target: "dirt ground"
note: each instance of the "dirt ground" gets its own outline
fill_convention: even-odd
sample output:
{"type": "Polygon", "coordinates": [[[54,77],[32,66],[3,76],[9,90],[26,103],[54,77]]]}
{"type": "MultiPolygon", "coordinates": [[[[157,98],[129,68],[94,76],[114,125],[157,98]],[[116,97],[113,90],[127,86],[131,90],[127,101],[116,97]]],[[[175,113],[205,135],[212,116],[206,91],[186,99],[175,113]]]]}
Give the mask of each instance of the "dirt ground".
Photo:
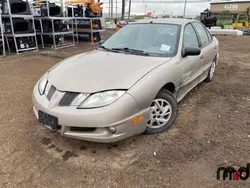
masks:
{"type": "Polygon", "coordinates": [[[160,187],[186,188],[219,187],[249,187],[250,180],[244,181],[220,181],[216,179],[216,172],[219,165],[232,162],[245,166],[250,160],[250,64],[250,55],[249,51],[250,37],[225,37],[218,37],[220,44],[220,61],[213,82],[200,84],[181,102],[178,119],[169,131],[155,135],[141,135],[113,144],[99,144],[65,138],[51,132],[39,124],[33,113],[31,98],[32,89],[42,74],[49,68],[66,57],[93,49],[96,46],[83,44],[76,47],[57,51],[42,50],[38,52],[30,52],[19,55],[10,55],[0,60],[0,188],[26,187],[60,187],[107,188],[120,187],[129,188],[160,187]]]}

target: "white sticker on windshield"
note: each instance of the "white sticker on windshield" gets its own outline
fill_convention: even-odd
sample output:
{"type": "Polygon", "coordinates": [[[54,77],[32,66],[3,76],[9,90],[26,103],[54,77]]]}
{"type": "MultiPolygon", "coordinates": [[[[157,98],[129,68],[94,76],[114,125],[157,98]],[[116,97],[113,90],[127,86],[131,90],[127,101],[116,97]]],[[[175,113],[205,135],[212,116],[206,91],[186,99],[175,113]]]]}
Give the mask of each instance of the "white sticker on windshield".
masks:
{"type": "Polygon", "coordinates": [[[163,51],[169,52],[169,51],[171,47],[171,46],[164,44],[162,44],[160,50],[163,51]]]}

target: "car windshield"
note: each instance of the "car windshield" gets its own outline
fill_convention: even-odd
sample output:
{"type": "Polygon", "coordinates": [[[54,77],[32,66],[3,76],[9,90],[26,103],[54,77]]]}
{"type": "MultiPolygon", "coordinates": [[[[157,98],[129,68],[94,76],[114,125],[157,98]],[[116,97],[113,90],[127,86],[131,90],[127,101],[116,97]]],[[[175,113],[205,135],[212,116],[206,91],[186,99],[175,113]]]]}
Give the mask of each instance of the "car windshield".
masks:
{"type": "Polygon", "coordinates": [[[106,50],[118,52],[123,52],[136,53],[137,55],[164,56],[175,56],[177,52],[180,26],[172,24],[131,24],[126,26],[121,29],[107,40],[101,47],[106,50]]]}

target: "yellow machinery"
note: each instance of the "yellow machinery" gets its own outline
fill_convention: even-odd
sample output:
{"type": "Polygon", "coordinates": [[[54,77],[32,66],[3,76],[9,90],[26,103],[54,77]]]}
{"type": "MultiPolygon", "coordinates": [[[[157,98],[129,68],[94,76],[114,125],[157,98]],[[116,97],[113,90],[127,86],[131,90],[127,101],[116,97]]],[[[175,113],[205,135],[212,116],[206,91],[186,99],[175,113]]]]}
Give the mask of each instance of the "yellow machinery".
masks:
{"type": "Polygon", "coordinates": [[[236,29],[250,28],[249,19],[248,15],[245,13],[240,13],[242,14],[238,14],[235,20],[232,24],[233,28],[236,29]]]}
{"type": "Polygon", "coordinates": [[[65,0],[65,4],[72,5],[81,5],[89,9],[90,9],[91,12],[95,14],[102,14],[103,9],[104,8],[100,6],[104,3],[100,2],[95,2],[95,0],[65,0]]]}
{"type": "Polygon", "coordinates": [[[116,31],[117,31],[123,27],[129,24],[128,23],[128,22],[123,20],[121,22],[120,20],[117,24],[116,22],[116,31]]]}

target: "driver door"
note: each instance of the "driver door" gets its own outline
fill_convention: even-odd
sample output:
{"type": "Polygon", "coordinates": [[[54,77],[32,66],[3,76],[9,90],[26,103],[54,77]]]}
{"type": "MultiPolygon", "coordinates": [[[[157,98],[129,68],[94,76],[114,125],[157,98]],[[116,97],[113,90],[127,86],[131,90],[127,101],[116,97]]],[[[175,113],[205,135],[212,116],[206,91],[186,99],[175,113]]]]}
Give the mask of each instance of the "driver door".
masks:
{"type": "MultiPolygon", "coordinates": [[[[196,56],[189,56],[182,58],[181,63],[182,72],[180,88],[178,94],[178,98],[182,98],[183,97],[194,87],[198,84],[201,78],[203,72],[202,67],[202,63],[204,59],[201,53],[200,55],[196,56]]],[[[198,38],[196,33],[192,25],[188,24],[189,25],[186,25],[184,29],[183,40],[183,44],[182,48],[184,49],[187,47],[195,47],[199,48],[200,46],[198,38]]]]}

